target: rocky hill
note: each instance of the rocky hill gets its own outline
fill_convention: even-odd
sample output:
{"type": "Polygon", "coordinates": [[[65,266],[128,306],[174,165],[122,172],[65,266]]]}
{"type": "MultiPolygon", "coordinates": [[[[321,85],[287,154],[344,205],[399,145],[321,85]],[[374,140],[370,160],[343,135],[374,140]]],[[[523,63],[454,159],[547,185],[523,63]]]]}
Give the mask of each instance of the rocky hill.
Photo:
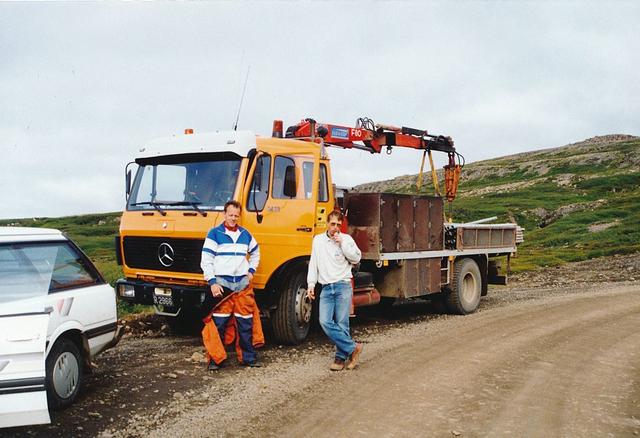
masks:
{"type": "MultiPolygon", "coordinates": [[[[640,137],[617,134],[595,137],[560,147],[518,154],[467,164],[463,169],[457,198],[446,210],[457,221],[478,219],[495,215],[502,221],[516,221],[526,227],[525,242],[522,248],[519,268],[526,269],[536,265],[555,264],[565,261],[581,260],[609,254],[634,252],[640,250],[640,182],[640,137]]],[[[357,191],[370,192],[377,191],[403,193],[416,193],[415,183],[418,175],[406,175],[391,180],[368,183],[356,187],[357,191]]],[[[427,174],[420,193],[433,194],[433,189],[427,174]]],[[[443,175],[438,171],[440,185],[443,186],[443,175]]]]}
{"type": "MultiPolygon", "coordinates": [[[[559,147],[511,155],[467,164],[464,168],[464,175],[461,181],[460,190],[474,182],[521,172],[525,176],[537,176],[541,177],[548,174],[551,169],[570,165],[605,165],[618,166],[622,169],[640,168],[640,149],[637,145],[637,141],[640,137],[621,134],[613,134],[594,137],[575,143],[559,147]],[[621,143],[632,143],[636,142],[636,148],[616,147],[621,143]]],[[[356,186],[355,190],[359,192],[398,192],[411,191],[410,186],[416,183],[417,174],[401,176],[388,180],[370,182],[356,186]]],[[[479,192],[469,191],[467,195],[487,193],[493,191],[512,190],[518,187],[507,184],[506,187],[490,186],[482,188],[479,192]]],[[[568,174],[559,177],[562,183],[569,182],[573,174],[568,174]]],[[[439,181],[443,179],[442,169],[438,169],[439,181]]]]}

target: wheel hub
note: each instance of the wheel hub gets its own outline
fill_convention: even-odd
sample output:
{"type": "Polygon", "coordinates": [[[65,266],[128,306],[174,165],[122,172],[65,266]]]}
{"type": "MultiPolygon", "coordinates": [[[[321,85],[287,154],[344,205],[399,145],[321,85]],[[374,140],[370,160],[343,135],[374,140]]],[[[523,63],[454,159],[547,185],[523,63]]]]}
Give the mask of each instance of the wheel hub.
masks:
{"type": "Polygon", "coordinates": [[[53,385],[57,395],[64,399],[69,398],[74,392],[77,386],[79,377],[79,366],[78,362],[73,354],[69,352],[63,352],[57,359],[53,368],[53,385]]]}
{"type": "Polygon", "coordinates": [[[462,287],[462,297],[465,302],[470,302],[474,301],[476,294],[477,289],[476,280],[474,276],[470,274],[465,275],[461,285],[462,287]]]}
{"type": "Polygon", "coordinates": [[[299,287],[296,293],[295,305],[296,319],[299,326],[302,327],[308,324],[311,320],[312,304],[311,300],[307,296],[307,291],[304,287],[299,287]]]}

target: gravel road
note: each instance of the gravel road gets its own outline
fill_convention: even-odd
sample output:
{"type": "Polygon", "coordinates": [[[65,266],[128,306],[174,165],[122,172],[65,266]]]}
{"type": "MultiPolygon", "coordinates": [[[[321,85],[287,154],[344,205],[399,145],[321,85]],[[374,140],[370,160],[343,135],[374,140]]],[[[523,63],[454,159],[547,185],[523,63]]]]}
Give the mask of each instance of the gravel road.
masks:
{"type": "Polygon", "coordinates": [[[333,351],[322,334],[316,333],[301,347],[268,346],[260,351],[264,368],[246,369],[233,363],[218,372],[206,372],[199,338],[166,336],[153,318],[137,323],[151,327],[143,337],[130,336],[97,359],[97,370],[88,378],[79,402],[63,412],[53,414],[53,425],[1,430],[3,436],[224,436],[330,436],[335,434],[385,436],[633,436],[640,433],[640,255],[618,259],[618,268],[604,271],[610,281],[593,282],[593,266],[585,262],[570,271],[573,281],[558,286],[556,270],[520,277],[514,286],[492,288],[477,313],[463,317],[440,315],[429,302],[396,306],[386,313],[376,308],[368,309],[352,322],[355,337],[366,345],[359,366],[353,371],[329,372],[333,351]]]}

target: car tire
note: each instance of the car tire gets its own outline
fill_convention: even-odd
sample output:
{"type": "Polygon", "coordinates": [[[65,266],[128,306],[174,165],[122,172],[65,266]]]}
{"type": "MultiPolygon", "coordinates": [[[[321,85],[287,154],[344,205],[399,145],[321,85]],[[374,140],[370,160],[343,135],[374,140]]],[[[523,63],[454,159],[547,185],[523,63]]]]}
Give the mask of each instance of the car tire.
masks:
{"type": "Polygon", "coordinates": [[[53,410],[59,410],[65,408],[73,403],[80,391],[82,385],[83,375],[83,363],[82,356],[78,347],[73,341],[67,338],[59,338],[53,346],[46,359],[46,376],[45,380],[47,392],[47,396],[49,408],[53,410]]]}

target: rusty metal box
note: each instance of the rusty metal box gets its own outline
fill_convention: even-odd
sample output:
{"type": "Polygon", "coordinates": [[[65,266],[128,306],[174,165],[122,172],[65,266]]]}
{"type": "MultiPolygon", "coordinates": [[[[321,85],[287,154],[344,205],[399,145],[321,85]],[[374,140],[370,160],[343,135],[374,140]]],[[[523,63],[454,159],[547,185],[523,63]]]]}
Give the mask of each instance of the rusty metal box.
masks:
{"type": "Polygon", "coordinates": [[[456,227],[457,238],[456,239],[456,249],[461,250],[483,248],[492,248],[515,247],[516,241],[517,225],[513,224],[462,224],[456,227]]]}
{"type": "Polygon", "coordinates": [[[388,193],[347,193],[345,197],[345,207],[348,223],[348,232],[354,239],[361,250],[364,259],[379,260],[381,253],[389,253],[438,250],[443,250],[443,199],[439,197],[407,195],[388,193]]]}
{"type": "Polygon", "coordinates": [[[425,295],[432,293],[440,292],[441,288],[441,258],[430,258],[428,259],[414,259],[402,261],[400,265],[388,270],[383,278],[376,286],[381,296],[386,297],[394,297],[407,298],[425,295]]]}

